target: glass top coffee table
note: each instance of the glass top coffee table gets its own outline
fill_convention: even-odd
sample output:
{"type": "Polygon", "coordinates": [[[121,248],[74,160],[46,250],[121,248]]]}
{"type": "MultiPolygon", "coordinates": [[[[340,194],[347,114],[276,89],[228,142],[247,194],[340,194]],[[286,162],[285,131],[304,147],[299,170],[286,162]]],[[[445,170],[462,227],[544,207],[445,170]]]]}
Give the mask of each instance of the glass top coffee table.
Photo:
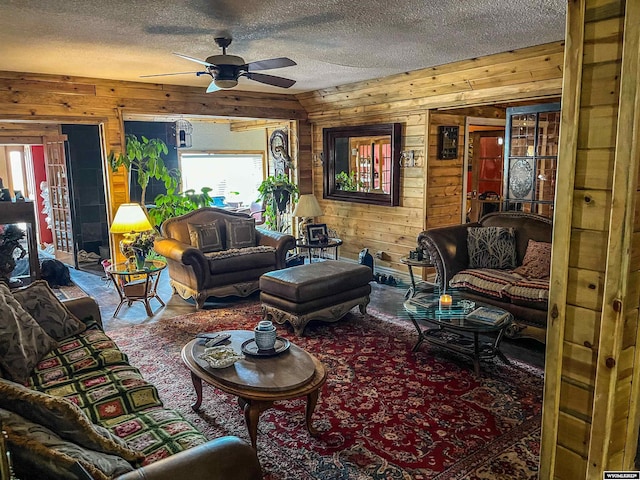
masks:
{"type": "Polygon", "coordinates": [[[513,320],[512,314],[498,307],[467,300],[457,292],[449,292],[452,299],[451,306],[440,308],[440,293],[423,294],[407,299],[403,304],[404,312],[412,322],[418,334],[418,340],[412,351],[417,351],[424,340],[430,343],[472,359],[476,375],[480,375],[480,361],[498,357],[507,364],[511,364],[499,349],[500,343],[507,328],[513,320]]]}

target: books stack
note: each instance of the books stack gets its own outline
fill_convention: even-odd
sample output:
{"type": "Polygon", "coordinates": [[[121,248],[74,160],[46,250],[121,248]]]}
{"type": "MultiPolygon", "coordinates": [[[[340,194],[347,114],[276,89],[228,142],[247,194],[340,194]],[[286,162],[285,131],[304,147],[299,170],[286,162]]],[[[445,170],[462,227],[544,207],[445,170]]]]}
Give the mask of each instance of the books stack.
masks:
{"type": "Polygon", "coordinates": [[[501,309],[489,307],[479,307],[467,315],[467,319],[475,321],[489,324],[493,325],[497,325],[502,323],[510,317],[509,313],[501,309]]]}

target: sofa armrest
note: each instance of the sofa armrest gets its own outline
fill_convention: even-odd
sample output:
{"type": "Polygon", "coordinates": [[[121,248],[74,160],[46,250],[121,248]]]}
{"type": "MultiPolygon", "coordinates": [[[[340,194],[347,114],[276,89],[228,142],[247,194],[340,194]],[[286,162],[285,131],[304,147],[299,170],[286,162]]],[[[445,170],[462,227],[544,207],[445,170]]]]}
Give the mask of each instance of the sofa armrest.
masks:
{"type": "Polygon", "coordinates": [[[247,443],[237,437],[228,436],[215,439],[203,444],[181,452],[118,477],[117,480],[173,480],[181,478],[192,480],[258,480],[262,478],[261,468],[257,458],[256,451],[247,443]]]}
{"type": "Polygon", "coordinates": [[[469,264],[468,248],[467,243],[467,228],[480,225],[477,223],[469,223],[467,224],[450,226],[433,229],[421,232],[418,236],[417,242],[420,247],[428,252],[436,268],[439,282],[440,288],[447,288],[451,279],[456,273],[467,268],[469,264]]]}
{"type": "Polygon", "coordinates": [[[154,247],[155,252],[167,258],[183,264],[203,263],[207,261],[203,253],[199,250],[191,245],[183,243],[171,238],[160,237],[155,239],[154,243],[154,247]]]}
{"type": "Polygon", "coordinates": [[[286,267],[286,256],[288,251],[295,248],[295,238],[291,235],[279,232],[264,229],[256,228],[256,239],[258,245],[272,246],[272,247],[276,248],[276,269],[282,269],[286,267]]]}
{"type": "Polygon", "coordinates": [[[73,299],[65,300],[61,301],[64,305],[72,314],[85,323],[87,323],[87,320],[92,320],[96,321],[100,328],[103,329],[103,325],[101,317],[101,313],[97,302],[91,297],[86,296],[73,299]]]}

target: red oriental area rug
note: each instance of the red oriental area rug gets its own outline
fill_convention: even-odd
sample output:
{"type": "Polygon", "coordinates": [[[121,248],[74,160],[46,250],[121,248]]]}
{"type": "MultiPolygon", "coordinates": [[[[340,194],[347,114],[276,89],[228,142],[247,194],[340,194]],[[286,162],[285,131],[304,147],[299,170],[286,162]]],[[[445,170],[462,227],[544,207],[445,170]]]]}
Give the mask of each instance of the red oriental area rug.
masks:
{"type": "MultiPolygon", "coordinates": [[[[322,389],[313,420],[321,435],[314,438],[305,430],[304,399],[282,401],[261,415],[258,433],[258,455],[267,479],[507,479],[537,479],[543,371],[516,361],[510,366],[497,361],[484,364],[480,379],[474,376],[471,362],[430,346],[423,346],[417,354],[410,351],[417,338],[409,322],[373,312],[364,317],[354,312],[335,324],[310,323],[301,339],[281,325],[277,332],[318,357],[329,368],[328,380],[322,389]]],[[[210,438],[226,435],[238,435],[248,441],[244,418],[235,398],[205,384],[202,407],[197,414],[189,408],[195,397],[189,373],[180,360],[180,349],[199,332],[234,329],[251,330],[261,318],[259,303],[242,301],[230,308],[202,311],[151,324],[120,328],[108,332],[148,380],[157,386],[166,406],[178,409],[210,438]]]]}

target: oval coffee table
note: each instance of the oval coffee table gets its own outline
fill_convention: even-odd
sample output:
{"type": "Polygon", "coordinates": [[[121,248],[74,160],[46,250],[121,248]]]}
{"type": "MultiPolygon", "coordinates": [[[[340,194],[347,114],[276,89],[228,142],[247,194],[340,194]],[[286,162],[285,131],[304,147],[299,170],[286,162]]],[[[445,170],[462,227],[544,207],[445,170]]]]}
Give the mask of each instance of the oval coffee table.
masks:
{"type": "MultiPolygon", "coordinates": [[[[202,401],[202,381],[238,397],[238,402],[243,410],[252,446],[256,449],[257,429],[260,414],[272,406],[275,401],[291,399],[303,396],[307,396],[306,415],[306,426],[311,435],[316,435],[318,431],[313,428],[311,419],[318,399],[320,389],[326,380],[327,372],[323,364],[314,356],[292,343],[288,350],[277,355],[261,357],[245,355],[245,359],[237,362],[229,367],[218,369],[211,368],[207,362],[198,356],[204,352],[206,340],[196,338],[183,347],[181,355],[183,361],[190,371],[197,398],[192,407],[195,412],[200,408],[202,401]]],[[[231,335],[230,339],[220,345],[232,346],[236,352],[241,352],[241,346],[244,341],[254,338],[253,331],[234,330],[214,333],[227,333],[231,335]]]]}

